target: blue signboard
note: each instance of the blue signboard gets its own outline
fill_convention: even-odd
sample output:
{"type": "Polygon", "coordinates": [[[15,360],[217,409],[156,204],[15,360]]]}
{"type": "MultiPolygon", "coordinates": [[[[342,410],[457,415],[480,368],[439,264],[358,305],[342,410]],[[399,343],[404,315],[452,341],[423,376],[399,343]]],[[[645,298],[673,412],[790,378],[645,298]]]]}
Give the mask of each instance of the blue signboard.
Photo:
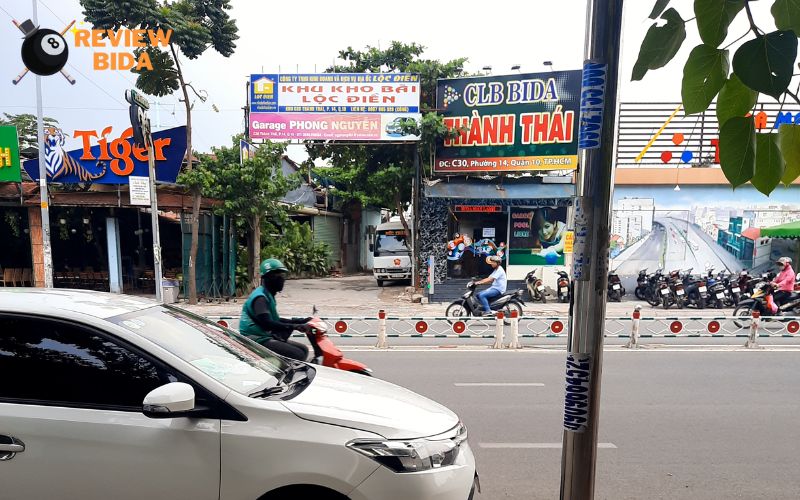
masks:
{"type": "MultiPolygon", "coordinates": [[[[111,141],[110,128],[103,131],[105,135],[99,138],[95,131],[76,131],[73,137],[80,138],[84,147],[70,151],[63,150],[66,137],[60,129],[53,127],[45,127],[45,163],[49,182],[69,184],[87,182],[102,184],[128,184],[129,175],[148,177],[148,163],[147,152],[144,148],[133,145],[132,129],[128,128],[118,137],[111,141]],[[98,144],[89,147],[89,139],[94,137],[98,144]]],[[[175,183],[186,152],[186,126],[181,126],[153,133],[156,173],[157,181],[175,183]]],[[[39,180],[39,163],[38,159],[24,161],[23,168],[33,180],[39,180]]]]}

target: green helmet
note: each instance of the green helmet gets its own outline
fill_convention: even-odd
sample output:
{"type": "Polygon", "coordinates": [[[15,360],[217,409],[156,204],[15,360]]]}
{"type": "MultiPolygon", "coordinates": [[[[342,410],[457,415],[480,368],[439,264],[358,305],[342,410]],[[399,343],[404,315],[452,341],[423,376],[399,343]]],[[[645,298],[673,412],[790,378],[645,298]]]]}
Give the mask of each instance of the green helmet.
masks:
{"type": "Polygon", "coordinates": [[[262,261],[259,268],[262,276],[271,272],[278,271],[284,272],[288,272],[288,270],[280,260],[273,258],[262,261]]]}

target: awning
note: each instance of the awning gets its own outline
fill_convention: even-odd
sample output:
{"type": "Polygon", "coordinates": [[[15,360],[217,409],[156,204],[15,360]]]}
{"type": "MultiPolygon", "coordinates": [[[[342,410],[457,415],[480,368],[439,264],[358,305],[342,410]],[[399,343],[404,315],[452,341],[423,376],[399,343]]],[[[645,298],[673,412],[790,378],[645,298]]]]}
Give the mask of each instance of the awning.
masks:
{"type": "Polygon", "coordinates": [[[789,223],[761,229],[761,236],[764,237],[790,239],[800,239],[800,219],[789,223]]]}
{"type": "Polygon", "coordinates": [[[514,183],[506,181],[502,184],[498,183],[469,182],[463,179],[456,179],[440,182],[434,185],[424,185],[424,196],[432,198],[481,199],[547,199],[570,198],[575,197],[575,186],[571,184],[536,184],[528,182],[522,183],[514,183]]]}

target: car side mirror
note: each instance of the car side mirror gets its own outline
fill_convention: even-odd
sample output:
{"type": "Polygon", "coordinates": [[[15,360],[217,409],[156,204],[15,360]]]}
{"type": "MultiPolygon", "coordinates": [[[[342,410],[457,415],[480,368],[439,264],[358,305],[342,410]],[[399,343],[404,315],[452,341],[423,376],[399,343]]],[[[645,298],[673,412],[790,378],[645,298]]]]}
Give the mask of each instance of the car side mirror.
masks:
{"type": "Polygon", "coordinates": [[[195,409],[195,393],[193,387],[187,383],[179,382],[172,382],[159,387],[153,390],[146,395],[143,402],[143,414],[150,418],[172,418],[188,416],[191,411],[195,409]]]}

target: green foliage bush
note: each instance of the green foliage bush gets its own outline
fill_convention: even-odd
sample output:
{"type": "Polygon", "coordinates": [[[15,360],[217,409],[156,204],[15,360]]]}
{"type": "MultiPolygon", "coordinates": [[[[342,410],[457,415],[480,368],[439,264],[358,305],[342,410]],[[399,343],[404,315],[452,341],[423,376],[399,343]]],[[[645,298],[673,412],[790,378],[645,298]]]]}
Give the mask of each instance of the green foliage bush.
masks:
{"type": "Polygon", "coordinates": [[[310,225],[306,223],[299,223],[291,220],[283,225],[281,235],[277,237],[273,236],[265,236],[261,253],[261,258],[279,258],[288,269],[292,277],[313,277],[326,275],[328,271],[328,259],[330,251],[327,244],[313,240],[312,231],[310,225]]]}

